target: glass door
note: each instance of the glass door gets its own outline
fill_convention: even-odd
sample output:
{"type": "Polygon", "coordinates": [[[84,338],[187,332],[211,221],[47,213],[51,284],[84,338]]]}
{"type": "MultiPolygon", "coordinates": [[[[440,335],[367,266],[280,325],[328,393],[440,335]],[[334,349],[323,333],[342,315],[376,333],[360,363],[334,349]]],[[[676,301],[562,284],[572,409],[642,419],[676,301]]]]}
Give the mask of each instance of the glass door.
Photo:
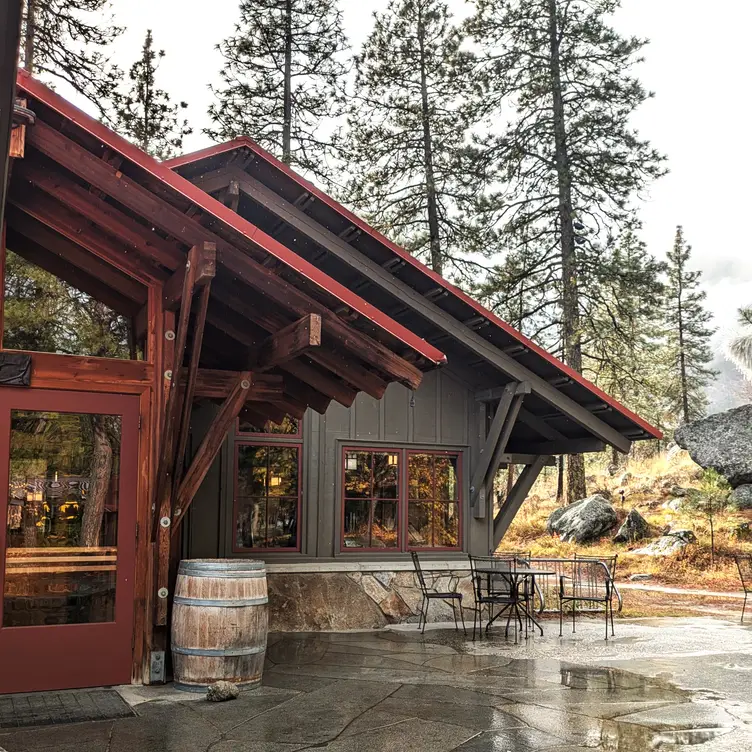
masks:
{"type": "Polygon", "coordinates": [[[0,568],[3,596],[0,606],[0,693],[129,683],[131,677],[139,397],[122,395],[0,388],[0,490],[0,523],[0,568]]]}

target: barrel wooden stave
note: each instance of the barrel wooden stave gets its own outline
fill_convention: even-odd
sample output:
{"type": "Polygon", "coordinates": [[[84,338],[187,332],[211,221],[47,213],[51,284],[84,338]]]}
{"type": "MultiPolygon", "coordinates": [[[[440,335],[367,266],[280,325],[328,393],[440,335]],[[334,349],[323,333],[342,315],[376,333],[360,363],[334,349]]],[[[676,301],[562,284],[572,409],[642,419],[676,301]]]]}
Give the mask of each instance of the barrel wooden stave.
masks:
{"type": "Polygon", "coordinates": [[[180,566],[174,600],[172,622],[173,668],[176,686],[200,691],[215,681],[226,680],[247,687],[259,686],[262,677],[268,628],[266,575],[263,562],[244,560],[185,560],[180,566]]]}

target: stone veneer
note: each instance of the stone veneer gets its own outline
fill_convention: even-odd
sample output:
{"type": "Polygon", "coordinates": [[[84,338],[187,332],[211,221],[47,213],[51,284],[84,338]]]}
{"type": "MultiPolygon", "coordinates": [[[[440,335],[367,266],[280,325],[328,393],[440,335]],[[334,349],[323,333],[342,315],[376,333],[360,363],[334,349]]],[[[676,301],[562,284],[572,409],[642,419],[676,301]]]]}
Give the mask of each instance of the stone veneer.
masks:
{"type": "MultiPolygon", "coordinates": [[[[412,569],[399,568],[367,569],[363,571],[363,566],[332,567],[333,571],[287,571],[281,565],[271,565],[268,570],[270,631],[283,632],[310,631],[333,631],[353,629],[373,629],[396,623],[417,623],[422,597],[417,577],[412,569]]],[[[456,591],[463,594],[465,620],[472,623],[474,599],[469,568],[451,569],[445,564],[436,571],[429,571],[426,564],[424,573],[429,589],[444,592],[456,591]]],[[[451,621],[453,617],[451,604],[433,599],[429,606],[428,622],[451,621]]]]}

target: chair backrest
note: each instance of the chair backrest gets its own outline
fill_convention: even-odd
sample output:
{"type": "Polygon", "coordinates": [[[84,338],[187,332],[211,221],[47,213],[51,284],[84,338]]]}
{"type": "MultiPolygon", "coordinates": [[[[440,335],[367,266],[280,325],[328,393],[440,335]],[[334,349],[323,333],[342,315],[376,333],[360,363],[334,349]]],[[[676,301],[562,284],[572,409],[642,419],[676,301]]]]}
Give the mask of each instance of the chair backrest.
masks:
{"type": "Polygon", "coordinates": [[[611,556],[600,557],[583,555],[576,553],[575,552],[574,559],[580,561],[601,561],[608,569],[612,580],[616,580],[616,570],[618,555],[615,554],[611,556]]]}
{"type": "Polygon", "coordinates": [[[479,572],[479,568],[485,570],[491,569],[501,572],[514,570],[517,566],[517,554],[510,557],[497,556],[482,557],[470,556],[471,574],[477,600],[492,595],[508,595],[511,591],[511,583],[509,577],[495,576],[487,571],[479,572]]]}
{"type": "Polygon", "coordinates": [[[532,554],[530,551],[526,552],[504,551],[495,551],[492,558],[504,560],[515,560],[517,564],[526,566],[529,564],[532,554]]]}
{"type": "Polygon", "coordinates": [[[604,598],[611,595],[613,581],[608,566],[601,560],[594,558],[576,558],[573,563],[574,573],[572,587],[575,595],[585,598],[604,598]]]}
{"type": "Polygon", "coordinates": [[[734,557],[736,562],[743,588],[745,591],[752,591],[752,555],[746,554],[738,554],[734,557]]]}
{"type": "Polygon", "coordinates": [[[411,550],[411,556],[420,588],[423,594],[426,594],[428,589],[426,583],[425,579],[420,563],[419,558],[417,553],[411,550]]]}
{"type": "Polygon", "coordinates": [[[542,607],[545,612],[553,612],[558,610],[558,598],[560,578],[564,576],[570,579],[574,579],[574,559],[566,559],[551,557],[531,557],[529,561],[531,568],[554,573],[551,575],[537,576],[535,582],[538,595],[542,602],[542,607]]]}

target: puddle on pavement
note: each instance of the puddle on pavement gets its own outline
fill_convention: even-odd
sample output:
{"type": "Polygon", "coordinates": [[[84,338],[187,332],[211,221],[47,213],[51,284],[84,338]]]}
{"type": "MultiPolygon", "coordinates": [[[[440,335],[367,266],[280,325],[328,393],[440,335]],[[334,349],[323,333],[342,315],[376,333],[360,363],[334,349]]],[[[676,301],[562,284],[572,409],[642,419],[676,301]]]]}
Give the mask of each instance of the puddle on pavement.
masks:
{"type": "Polygon", "coordinates": [[[605,752],[669,752],[689,746],[700,745],[726,734],[734,729],[726,727],[671,730],[662,730],[658,731],[648,728],[625,723],[614,723],[613,728],[605,726],[600,745],[596,749],[605,752]]]}

